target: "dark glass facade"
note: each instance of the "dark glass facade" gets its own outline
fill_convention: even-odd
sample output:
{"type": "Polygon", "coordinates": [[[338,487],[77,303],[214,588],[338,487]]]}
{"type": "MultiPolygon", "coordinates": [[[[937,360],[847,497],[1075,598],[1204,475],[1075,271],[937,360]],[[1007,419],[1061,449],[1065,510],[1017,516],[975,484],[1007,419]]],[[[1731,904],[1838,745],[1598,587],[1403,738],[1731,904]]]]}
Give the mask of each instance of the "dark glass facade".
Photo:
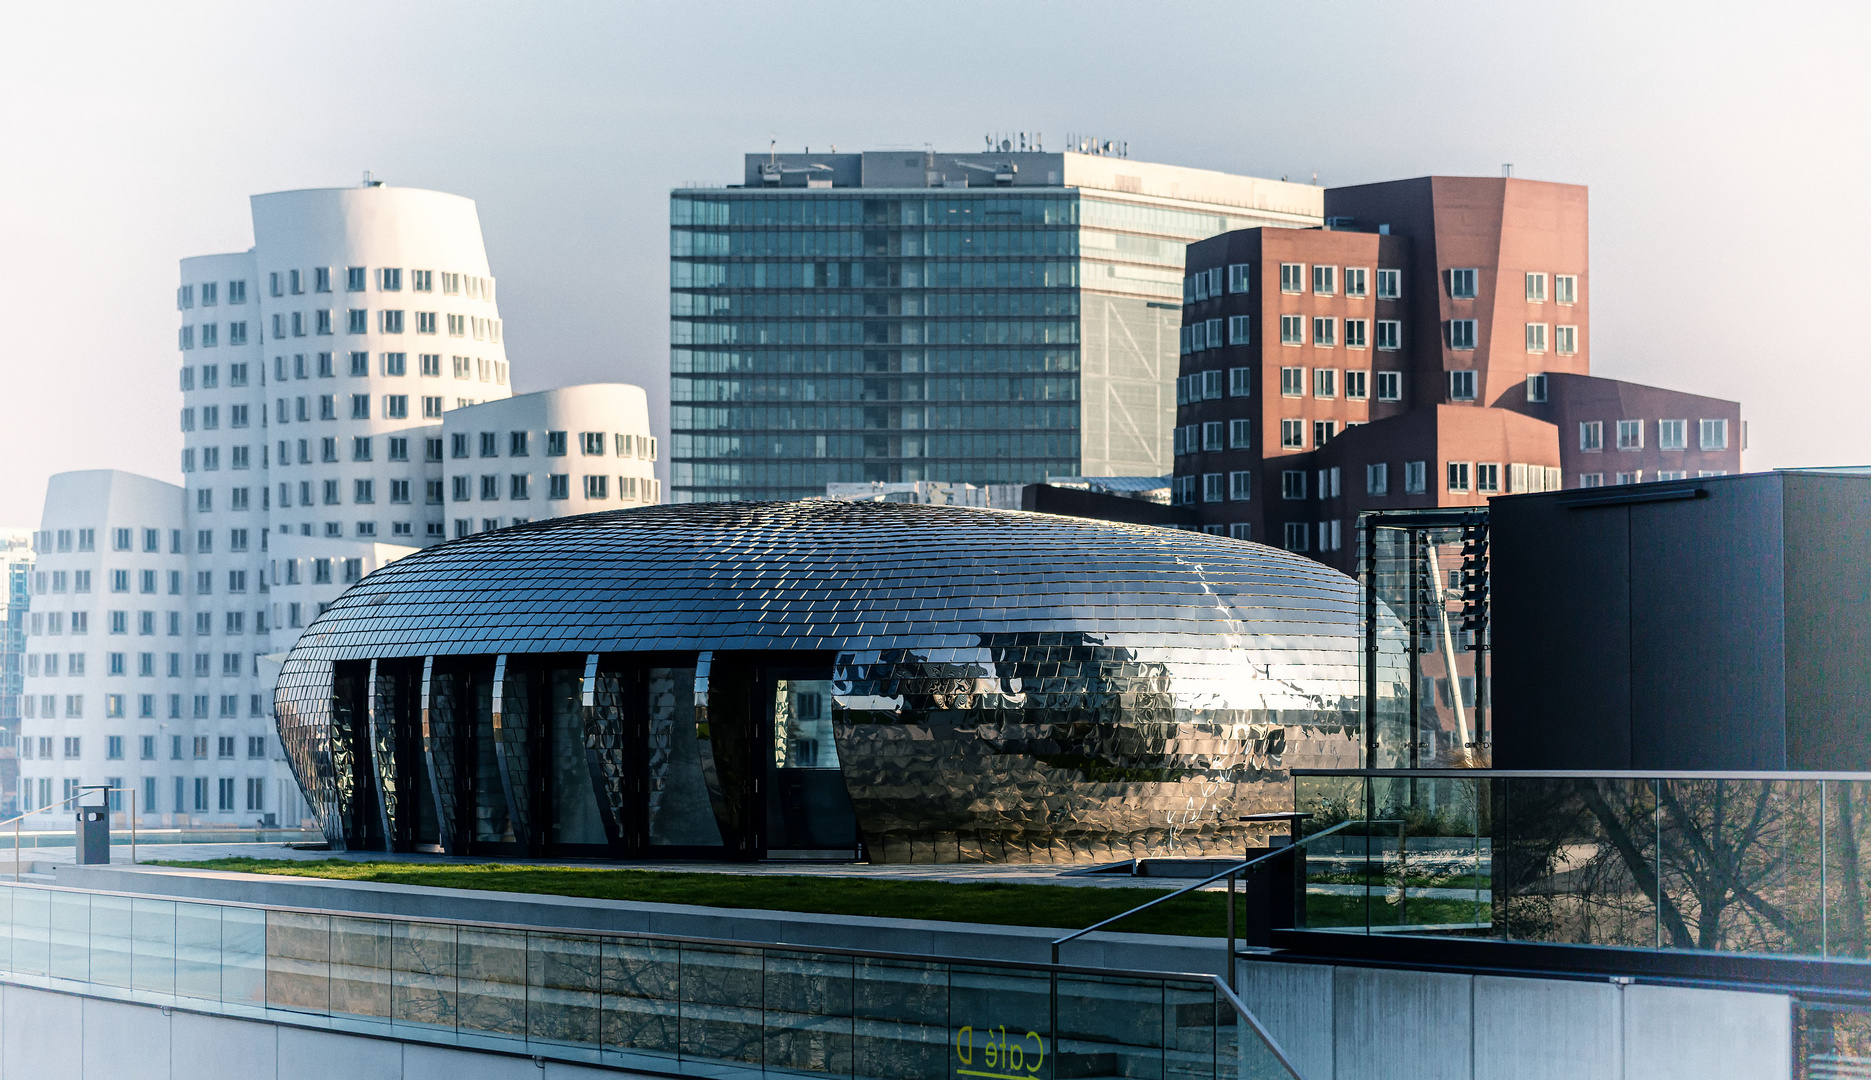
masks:
{"type": "Polygon", "coordinates": [[[281,738],[327,836],[342,847],[537,856],[756,858],[790,853],[863,854],[876,862],[1085,861],[1149,854],[1239,851],[1249,838],[1241,814],[1284,807],[1290,768],[1355,766],[1359,755],[1358,591],[1351,579],[1297,556],[1200,534],[1026,513],[917,505],[815,502],[652,507],[520,526],[428,549],[383,568],[349,591],[306,632],[285,663],[276,694],[281,738]]]}

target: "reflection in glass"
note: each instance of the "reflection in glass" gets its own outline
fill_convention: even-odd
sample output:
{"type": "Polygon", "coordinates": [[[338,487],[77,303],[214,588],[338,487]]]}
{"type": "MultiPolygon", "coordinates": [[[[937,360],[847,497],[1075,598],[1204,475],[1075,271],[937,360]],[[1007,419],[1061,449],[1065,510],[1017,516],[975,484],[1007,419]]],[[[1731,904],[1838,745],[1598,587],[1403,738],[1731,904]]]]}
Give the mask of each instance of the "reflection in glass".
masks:
{"type": "Polygon", "coordinates": [[[723,842],[702,771],[701,739],[707,735],[697,730],[693,706],[695,668],[652,668],[649,672],[649,843],[654,846],[720,846],[723,842]]]}

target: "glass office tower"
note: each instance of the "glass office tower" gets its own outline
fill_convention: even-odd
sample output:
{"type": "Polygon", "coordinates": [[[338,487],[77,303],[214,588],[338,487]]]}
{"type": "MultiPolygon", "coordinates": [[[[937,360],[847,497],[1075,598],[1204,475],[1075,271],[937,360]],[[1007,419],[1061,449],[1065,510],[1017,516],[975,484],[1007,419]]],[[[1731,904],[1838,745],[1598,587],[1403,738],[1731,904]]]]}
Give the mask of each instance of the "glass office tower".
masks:
{"type": "Polygon", "coordinates": [[[676,189],[671,201],[671,493],[675,502],[797,498],[823,494],[828,482],[925,480],[982,484],[1037,482],[1051,475],[1161,475],[1169,473],[1185,244],[1226,231],[1251,226],[1309,227],[1321,223],[1322,189],[1089,153],[974,153],[748,154],[741,186],[676,189]]]}

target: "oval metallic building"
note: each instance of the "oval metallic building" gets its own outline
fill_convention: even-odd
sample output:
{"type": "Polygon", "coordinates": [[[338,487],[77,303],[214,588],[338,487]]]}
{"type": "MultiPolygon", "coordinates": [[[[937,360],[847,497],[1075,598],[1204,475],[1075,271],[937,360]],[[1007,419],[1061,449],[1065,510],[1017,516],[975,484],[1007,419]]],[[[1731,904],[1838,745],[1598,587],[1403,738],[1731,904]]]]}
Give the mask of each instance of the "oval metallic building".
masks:
{"type": "Polygon", "coordinates": [[[304,790],[333,845],[354,849],[627,859],[863,856],[879,862],[1067,862],[1240,850],[1249,837],[1240,815],[1286,805],[1288,768],[1356,766],[1359,717],[1357,590],[1353,580],[1300,556],[1218,536],[1048,515],[944,506],[818,501],[657,506],[521,525],[426,549],[373,572],[315,620],[286,659],[275,692],[280,734],[304,790]]]}

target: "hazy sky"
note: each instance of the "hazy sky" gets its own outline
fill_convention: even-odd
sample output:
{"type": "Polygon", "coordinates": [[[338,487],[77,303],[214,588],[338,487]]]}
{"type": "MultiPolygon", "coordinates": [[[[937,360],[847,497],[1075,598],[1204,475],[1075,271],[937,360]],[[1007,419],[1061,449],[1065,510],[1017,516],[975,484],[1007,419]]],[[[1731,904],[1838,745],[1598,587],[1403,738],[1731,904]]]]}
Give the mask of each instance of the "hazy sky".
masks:
{"type": "Polygon", "coordinates": [[[250,193],[355,183],[366,168],[393,184],[441,189],[476,199],[500,293],[516,391],[587,380],[631,380],[649,388],[656,425],[667,424],[666,190],[687,181],[736,182],[742,153],[768,146],[977,148],[985,131],[1042,131],[1051,149],[1071,130],[1129,140],[1132,157],[1334,185],[1437,173],[1521,176],[1591,187],[1594,372],[1740,400],[1752,430],[1748,467],[1871,463],[1866,249],[1871,246],[1871,21],[1863,4],[1363,3],[523,4],[294,3],[75,5],[0,0],[0,525],[37,522],[46,476],[65,469],[119,467],[179,481],[173,294],[179,257],[248,247],[250,193]]]}

